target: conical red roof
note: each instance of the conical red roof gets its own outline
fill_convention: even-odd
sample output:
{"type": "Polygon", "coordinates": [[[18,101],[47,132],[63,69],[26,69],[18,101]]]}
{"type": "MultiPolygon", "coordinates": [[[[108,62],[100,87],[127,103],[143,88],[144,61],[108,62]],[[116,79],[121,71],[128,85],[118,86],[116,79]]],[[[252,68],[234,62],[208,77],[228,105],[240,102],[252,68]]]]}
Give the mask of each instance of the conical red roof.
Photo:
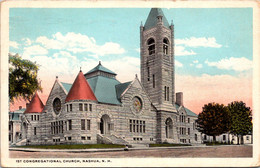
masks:
{"type": "Polygon", "coordinates": [[[43,103],[42,102],[37,93],[37,91],[34,96],[33,96],[31,101],[26,109],[24,113],[41,113],[44,107],[43,103]]]}
{"type": "Polygon", "coordinates": [[[71,88],[67,96],[65,101],[67,102],[73,100],[93,100],[97,101],[97,100],[93,92],[86,79],[81,71],[80,71],[71,88]]]}

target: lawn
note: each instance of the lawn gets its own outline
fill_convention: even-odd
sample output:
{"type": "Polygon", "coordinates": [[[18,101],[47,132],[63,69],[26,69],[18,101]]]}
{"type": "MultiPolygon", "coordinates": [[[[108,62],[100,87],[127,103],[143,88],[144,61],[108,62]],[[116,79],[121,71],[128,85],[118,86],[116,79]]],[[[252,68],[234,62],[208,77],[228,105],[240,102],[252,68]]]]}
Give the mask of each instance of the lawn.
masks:
{"type": "Polygon", "coordinates": [[[192,146],[189,144],[173,144],[164,143],[160,144],[149,144],[149,147],[166,147],[179,146],[192,146]]]}
{"type": "Polygon", "coordinates": [[[22,148],[32,148],[49,149],[84,149],[101,148],[122,148],[126,147],[124,145],[108,144],[61,144],[59,145],[33,145],[21,146],[18,147],[22,148]]]}

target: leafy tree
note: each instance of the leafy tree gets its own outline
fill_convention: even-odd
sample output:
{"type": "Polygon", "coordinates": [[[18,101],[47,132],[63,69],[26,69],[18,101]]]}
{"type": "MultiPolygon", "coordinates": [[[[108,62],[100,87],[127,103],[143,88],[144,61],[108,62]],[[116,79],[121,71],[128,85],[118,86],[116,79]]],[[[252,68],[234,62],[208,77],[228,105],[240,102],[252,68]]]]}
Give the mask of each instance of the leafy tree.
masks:
{"type": "Polygon", "coordinates": [[[202,112],[198,115],[198,119],[196,120],[197,126],[198,131],[207,135],[212,136],[213,136],[213,140],[215,143],[216,139],[216,136],[225,133],[229,131],[229,125],[230,121],[229,112],[227,108],[227,107],[222,104],[214,103],[209,103],[204,105],[202,112]]]}
{"type": "Polygon", "coordinates": [[[17,54],[13,55],[9,54],[9,98],[10,102],[14,102],[15,99],[19,99],[30,100],[34,93],[38,90],[42,91],[42,89],[39,82],[37,78],[37,73],[39,69],[37,64],[28,60],[24,60],[17,54]]]}
{"type": "MultiPolygon", "coordinates": [[[[247,134],[252,133],[252,112],[250,108],[251,107],[246,107],[246,104],[242,101],[235,101],[228,104],[228,109],[231,115],[231,123],[230,132],[235,135],[236,135],[238,140],[237,144],[239,144],[239,136],[243,137],[245,135],[249,135],[247,134]]],[[[242,137],[241,142],[243,145],[243,139],[242,137]]]]}

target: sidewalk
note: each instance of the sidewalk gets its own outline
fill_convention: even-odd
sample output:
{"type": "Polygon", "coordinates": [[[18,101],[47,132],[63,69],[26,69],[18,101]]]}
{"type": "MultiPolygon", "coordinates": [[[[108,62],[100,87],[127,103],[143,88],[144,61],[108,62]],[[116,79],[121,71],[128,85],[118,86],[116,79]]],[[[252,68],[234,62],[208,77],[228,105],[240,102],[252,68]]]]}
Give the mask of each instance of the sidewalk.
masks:
{"type": "MultiPolygon", "coordinates": [[[[125,148],[102,148],[84,149],[46,149],[28,148],[24,148],[10,147],[9,150],[12,151],[16,151],[33,152],[71,152],[75,153],[86,152],[103,152],[120,151],[124,151],[125,148]]],[[[162,149],[177,149],[194,148],[212,148],[221,146],[225,146],[223,145],[218,145],[214,146],[185,146],[167,147],[142,147],[132,148],[128,148],[129,151],[136,150],[152,150],[157,149],[155,150],[162,149]]],[[[227,147],[237,146],[239,145],[224,145],[227,147]]]]}

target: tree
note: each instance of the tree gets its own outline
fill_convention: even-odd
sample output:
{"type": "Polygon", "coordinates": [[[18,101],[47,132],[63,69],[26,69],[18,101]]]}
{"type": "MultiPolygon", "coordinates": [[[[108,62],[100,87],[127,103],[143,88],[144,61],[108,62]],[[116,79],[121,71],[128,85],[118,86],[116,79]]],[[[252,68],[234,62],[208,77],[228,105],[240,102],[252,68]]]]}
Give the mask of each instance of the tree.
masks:
{"type": "Polygon", "coordinates": [[[13,103],[15,99],[19,99],[30,100],[34,93],[38,90],[42,91],[42,89],[39,82],[37,78],[37,73],[39,69],[37,64],[28,60],[24,60],[17,54],[13,55],[9,54],[9,101],[13,103]]]}
{"type": "Polygon", "coordinates": [[[207,135],[212,136],[213,136],[213,141],[216,142],[216,136],[225,133],[229,131],[229,123],[230,121],[229,112],[227,108],[227,107],[222,104],[214,103],[209,103],[204,105],[202,112],[198,115],[198,119],[196,120],[197,126],[198,131],[207,135]]]}
{"type": "Polygon", "coordinates": [[[245,135],[249,135],[247,134],[252,133],[252,112],[250,108],[251,107],[246,107],[246,104],[242,101],[235,101],[228,104],[228,109],[230,113],[231,117],[231,121],[230,132],[235,135],[236,135],[238,140],[237,143],[238,145],[239,143],[239,136],[241,136],[242,137],[241,142],[243,145],[243,136],[245,135]]]}

